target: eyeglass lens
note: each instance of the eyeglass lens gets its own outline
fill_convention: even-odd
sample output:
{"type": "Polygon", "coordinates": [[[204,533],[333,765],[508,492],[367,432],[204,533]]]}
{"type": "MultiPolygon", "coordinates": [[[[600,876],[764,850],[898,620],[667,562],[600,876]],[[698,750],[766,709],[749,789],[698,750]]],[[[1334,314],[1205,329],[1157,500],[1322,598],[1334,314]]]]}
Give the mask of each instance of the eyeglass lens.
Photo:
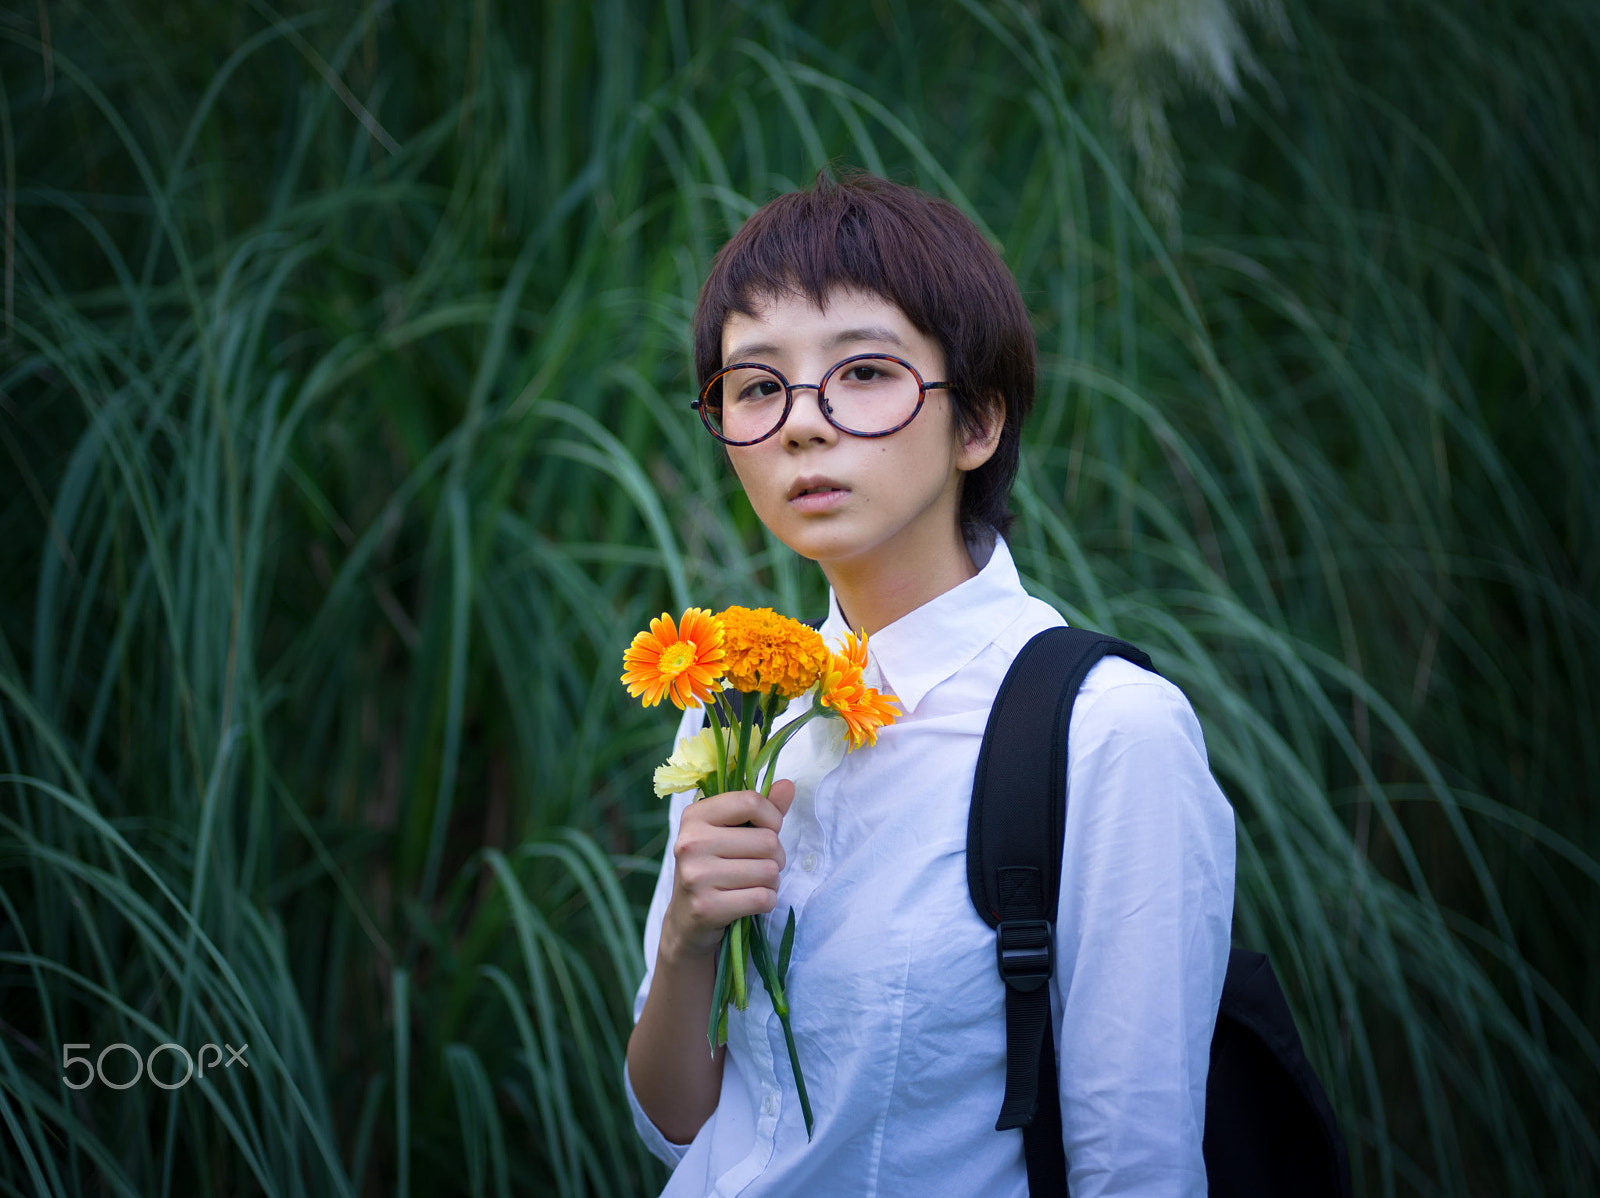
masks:
{"type": "MultiPolygon", "coordinates": [[[[848,432],[870,435],[893,429],[907,421],[916,410],[921,390],[916,376],[902,364],[890,358],[867,357],[851,360],[828,377],[818,401],[836,426],[848,432]]],[[[775,372],[765,367],[747,366],[732,368],[718,376],[709,390],[703,407],[714,429],[730,442],[758,441],[773,432],[782,421],[785,408],[785,387],[775,372]]],[[[805,402],[805,396],[797,393],[796,403],[805,402]]]]}

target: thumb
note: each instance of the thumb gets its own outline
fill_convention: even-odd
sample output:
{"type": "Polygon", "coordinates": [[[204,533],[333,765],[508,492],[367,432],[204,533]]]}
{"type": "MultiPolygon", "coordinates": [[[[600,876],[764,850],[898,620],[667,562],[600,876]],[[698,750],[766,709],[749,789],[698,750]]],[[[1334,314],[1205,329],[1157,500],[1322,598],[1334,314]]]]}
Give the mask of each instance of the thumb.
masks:
{"type": "Polygon", "coordinates": [[[786,816],[795,796],[795,787],[792,781],[787,779],[778,779],[772,785],[768,796],[771,802],[779,809],[780,815],[786,816]]]}

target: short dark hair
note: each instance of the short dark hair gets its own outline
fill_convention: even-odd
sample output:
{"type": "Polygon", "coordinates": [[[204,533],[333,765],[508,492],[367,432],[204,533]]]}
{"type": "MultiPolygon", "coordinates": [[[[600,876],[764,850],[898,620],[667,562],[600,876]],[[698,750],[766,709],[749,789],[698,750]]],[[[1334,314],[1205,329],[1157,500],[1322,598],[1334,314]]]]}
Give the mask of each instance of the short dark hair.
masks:
{"type": "Polygon", "coordinates": [[[1004,535],[1012,520],[1006,500],[1018,466],[1021,424],[1034,403],[1036,340],[1016,282],[1000,256],[971,221],[951,203],[866,173],[848,173],[833,181],[820,174],[811,188],[778,196],[756,211],[718,252],[699,297],[693,320],[695,365],[701,388],[722,365],[722,330],[730,312],[754,317],[753,304],[789,293],[802,294],[820,306],[829,291],[839,286],[876,294],[897,305],[916,328],[944,350],[957,433],[966,439],[981,433],[984,410],[998,399],[1005,411],[999,444],[990,459],[963,478],[960,513],[963,528],[970,532],[987,525],[1004,535]]]}

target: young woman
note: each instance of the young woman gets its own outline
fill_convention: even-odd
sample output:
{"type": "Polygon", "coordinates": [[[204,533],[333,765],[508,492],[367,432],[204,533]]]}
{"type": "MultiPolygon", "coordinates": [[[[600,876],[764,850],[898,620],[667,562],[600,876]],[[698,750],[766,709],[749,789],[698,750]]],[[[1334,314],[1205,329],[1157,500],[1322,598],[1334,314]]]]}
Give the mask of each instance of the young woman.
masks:
{"type": "MultiPolygon", "coordinates": [[[[831,590],[824,637],[864,628],[870,636],[868,683],[896,696],[903,714],[870,748],[844,756],[835,721],[812,721],[784,750],[770,798],[749,790],[672,803],[669,844],[645,929],[646,975],[638,991],[624,1077],[640,1136],[674,1169],[666,1195],[1024,1196],[1028,1191],[1020,1131],[994,1130],[1005,1087],[1005,993],[995,968],[994,933],[971,906],[966,875],[966,823],[977,755],[992,701],[1012,659],[1033,634],[1064,621],[1023,589],[1003,537],[1022,421],[1033,399],[1035,343],[1012,276],[974,226],[951,205],[886,181],[860,176],[779,197],[758,211],[718,255],[695,312],[695,346],[707,427],[720,439],[757,515],[785,545],[820,564],[831,590]],[[729,1011],[728,1045],[713,1055],[705,1043],[718,941],[738,916],[771,913],[777,930],[793,908],[798,922],[788,981],[796,1040],[817,1125],[808,1142],[778,1018],[758,985],[745,1012],[729,1011]]],[[[1186,698],[1167,680],[1110,657],[1093,668],[1077,698],[1068,746],[1069,803],[1051,990],[1064,1142],[1072,1196],[1206,1194],[1201,1148],[1209,1045],[1229,947],[1234,867],[1233,814],[1210,775],[1201,732],[1186,698]]],[[[679,736],[697,731],[703,713],[689,710],[679,736]]]]}

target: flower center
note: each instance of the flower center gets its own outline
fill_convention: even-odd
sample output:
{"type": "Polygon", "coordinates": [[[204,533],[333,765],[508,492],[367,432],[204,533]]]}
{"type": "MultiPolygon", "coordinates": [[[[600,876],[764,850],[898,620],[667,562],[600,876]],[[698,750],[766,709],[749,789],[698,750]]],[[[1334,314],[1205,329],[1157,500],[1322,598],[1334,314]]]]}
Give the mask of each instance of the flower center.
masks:
{"type": "Polygon", "coordinates": [[[689,667],[695,659],[696,648],[693,642],[678,641],[662,652],[658,668],[661,673],[669,677],[676,677],[689,667]]]}

